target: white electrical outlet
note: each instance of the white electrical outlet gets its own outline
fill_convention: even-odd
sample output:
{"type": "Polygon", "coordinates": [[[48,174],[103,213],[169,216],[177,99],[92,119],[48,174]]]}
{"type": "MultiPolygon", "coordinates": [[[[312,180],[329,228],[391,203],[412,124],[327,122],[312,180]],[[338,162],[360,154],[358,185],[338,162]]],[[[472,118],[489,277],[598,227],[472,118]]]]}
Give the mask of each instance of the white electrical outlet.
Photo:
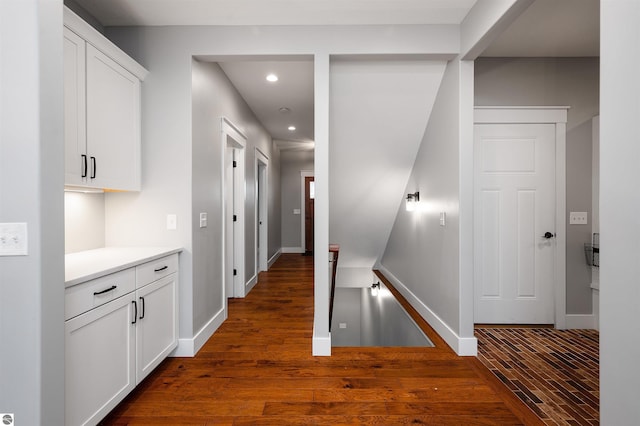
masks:
{"type": "Polygon", "coordinates": [[[0,223],[0,256],[23,256],[28,254],[27,237],[27,223],[0,223]]]}
{"type": "Polygon", "coordinates": [[[588,223],[587,218],[587,212],[570,212],[570,224],[581,225],[585,225],[588,223]]]}
{"type": "Polygon", "coordinates": [[[301,209],[299,209],[295,208],[297,209],[293,209],[293,214],[296,215],[300,215],[301,213],[301,209]]]}
{"type": "Polygon", "coordinates": [[[200,220],[199,224],[200,228],[204,228],[207,227],[207,213],[205,212],[200,213],[200,220]]]}
{"type": "Polygon", "coordinates": [[[345,329],[347,328],[347,324],[345,323],[339,323],[339,328],[341,329],[345,329]]]}
{"type": "Polygon", "coordinates": [[[167,215],[166,224],[167,230],[176,230],[177,228],[177,215],[173,214],[169,214],[167,215]]]}

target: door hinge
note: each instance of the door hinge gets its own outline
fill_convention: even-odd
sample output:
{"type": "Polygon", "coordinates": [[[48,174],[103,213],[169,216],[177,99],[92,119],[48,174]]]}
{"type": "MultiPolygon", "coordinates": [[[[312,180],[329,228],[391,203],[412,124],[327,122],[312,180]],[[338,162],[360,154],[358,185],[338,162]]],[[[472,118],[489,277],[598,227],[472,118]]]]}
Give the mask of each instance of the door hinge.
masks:
{"type": "Polygon", "coordinates": [[[234,160],[232,164],[232,165],[235,169],[237,166],[237,162],[234,160]]]}
{"type": "Polygon", "coordinates": [[[236,276],[237,276],[237,269],[234,269],[233,271],[233,275],[236,276]]]}
{"type": "Polygon", "coordinates": [[[234,214],[233,217],[233,222],[236,222],[237,220],[237,215],[234,214]]]}

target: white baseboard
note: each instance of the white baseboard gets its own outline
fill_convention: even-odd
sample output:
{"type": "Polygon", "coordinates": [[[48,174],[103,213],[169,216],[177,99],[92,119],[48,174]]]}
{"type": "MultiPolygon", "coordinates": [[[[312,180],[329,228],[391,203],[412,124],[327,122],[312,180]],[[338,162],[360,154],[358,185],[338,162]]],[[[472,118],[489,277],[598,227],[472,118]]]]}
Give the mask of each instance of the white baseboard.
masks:
{"type": "Polygon", "coordinates": [[[270,269],[280,256],[282,252],[281,248],[280,250],[277,251],[268,261],[267,269],[270,269]]]}
{"type": "Polygon", "coordinates": [[[304,248],[300,247],[282,247],[281,252],[284,253],[299,253],[301,254],[305,252],[304,248]]]}
{"type": "Polygon", "coordinates": [[[175,357],[194,357],[210,337],[211,337],[224,321],[227,317],[225,308],[224,308],[211,318],[208,323],[203,326],[193,338],[179,339],[177,347],[170,356],[175,357]]]}
{"type": "Polygon", "coordinates": [[[387,269],[382,265],[378,263],[376,266],[400,293],[406,298],[409,303],[445,341],[459,356],[477,356],[477,339],[474,337],[461,337],[453,330],[436,314],[387,269]]]}
{"type": "Polygon", "coordinates": [[[245,285],[245,298],[257,283],[258,279],[258,275],[254,274],[245,285]]]}
{"type": "Polygon", "coordinates": [[[565,323],[566,329],[596,329],[596,317],[592,314],[568,314],[564,317],[566,318],[565,323]]]}
{"type": "Polygon", "coordinates": [[[312,341],[312,356],[331,356],[331,341],[330,332],[328,337],[319,337],[315,335],[315,329],[312,341]]]}

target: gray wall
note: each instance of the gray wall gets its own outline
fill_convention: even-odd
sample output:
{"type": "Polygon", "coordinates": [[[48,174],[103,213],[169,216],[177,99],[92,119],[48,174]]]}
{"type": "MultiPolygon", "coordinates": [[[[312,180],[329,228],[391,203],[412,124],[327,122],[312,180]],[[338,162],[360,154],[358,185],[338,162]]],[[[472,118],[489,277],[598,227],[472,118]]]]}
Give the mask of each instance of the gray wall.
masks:
{"type": "MultiPolygon", "coordinates": [[[[245,280],[249,281],[256,276],[255,241],[255,191],[256,187],[255,148],[259,148],[269,158],[273,157],[274,150],[271,138],[257,120],[240,95],[217,64],[193,60],[192,65],[193,78],[192,135],[192,218],[194,275],[193,280],[193,293],[194,330],[199,329],[217,312],[225,306],[222,290],[222,235],[223,219],[219,208],[222,204],[221,158],[221,124],[220,117],[224,116],[241,129],[247,138],[247,144],[244,149],[246,190],[245,199],[245,280]],[[199,212],[208,212],[209,227],[199,228],[199,212]]],[[[278,191],[279,187],[270,187],[270,191],[278,191]]],[[[269,216],[269,222],[279,219],[269,216]]],[[[269,172],[273,167],[269,163],[269,172]]]]}
{"type": "Polygon", "coordinates": [[[419,191],[422,204],[431,206],[421,211],[407,212],[401,202],[383,257],[379,262],[417,297],[421,303],[433,312],[459,336],[465,336],[460,319],[461,299],[459,281],[459,146],[459,128],[458,124],[460,109],[459,95],[460,71],[458,61],[449,61],[426,130],[405,190],[398,198],[409,192],[419,191]],[[439,214],[442,210],[446,212],[447,227],[439,227],[439,214]]]}
{"type": "Polygon", "coordinates": [[[591,119],[599,113],[599,58],[479,58],[475,65],[475,105],[554,106],[570,106],[568,113],[566,148],[567,206],[567,237],[566,256],[567,314],[592,314],[591,281],[591,269],[586,265],[583,244],[591,241],[591,217],[592,151],[591,119]],[[589,225],[569,225],[568,215],[570,211],[588,212],[589,225]]]}
{"type": "Polygon", "coordinates": [[[601,311],[600,354],[600,420],[602,425],[637,425],[640,414],[638,395],[640,347],[640,323],[638,319],[640,292],[638,281],[638,261],[640,257],[640,222],[637,217],[640,206],[640,143],[640,127],[637,122],[640,115],[640,57],[636,54],[640,37],[640,1],[603,1],[601,3],[601,104],[600,127],[600,245],[602,249],[600,275],[600,307],[601,311]]]}
{"type": "MultiPolygon", "coordinates": [[[[192,234],[192,225],[197,213],[191,202],[200,203],[197,191],[203,191],[199,175],[192,172],[192,159],[199,154],[208,155],[193,144],[192,92],[198,89],[199,81],[192,81],[193,56],[222,57],[226,55],[302,55],[331,52],[347,54],[425,53],[448,54],[457,50],[459,42],[457,26],[403,26],[323,27],[152,27],[107,29],[107,36],[151,72],[142,86],[142,132],[143,142],[142,193],[116,197],[109,193],[106,197],[106,245],[134,245],[138,244],[179,245],[185,248],[181,256],[180,337],[189,339],[197,332],[200,320],[215,313],[193,312],[195,300],[201,296],[196,290],[203,283],[195,283],[196,277],[212,276],[211,264],[220,265],[220,258],[204,256],[199,258],[192,234]],[[166,231],[165,222],[167,213],[178,214],[178,230],[166,231]]],[[[249,134],[252,126],[245,126],[239,106],[233,105],[224,113],[249,134]]],[[[247,196],[251,199],[253,188],[247,187],[247,196]]],[[[281,235],[270,230],[270,236],[277,238],[281,235]]],[[[273,217],[280,217],[280,211],[273,211],[273,217]]],[[[275,245],[270,242],[269,247],[272,255],[275,245]]],[[[213,127],[217,117],[209,117],[213,127]]],[[[277,220],[270,220],[270,224],[277,225],[277,220]]],[[[321,284],[328,288],[328,281],[321,284]]],[[[316,118],[316,133],[319,126],[316,118]]]]}
{"type": "Polygon", "coordinates": [[[0,1],[0,91],[1,95],[0,118],[0,223],[22,222],[28,225],[28,255],[0,257],[0,413],[15,413],[16,425],[64,425],[64,282],[63,185],[64,167],[62,69],[62,2],[38,0],[0,1]]]}
{"type": "MultiPolygon", "coordinates": [[[[143,84],[142,114],[143,118],[142,135],[143,180],[141,193],[106,195],[106,245],[178,245],[186,248],[181,255],[180,316],[180,338],[191,338],[224,309],[222,268],[221,155],[221,117],[225,116],[247,136],[245,151],[245,279],[249,281],[256,276],[255,247],[255,147],[259,148],[269,159],[269,182],[278,182],[278,153],[268,135],[217,64],[193,60],[182,34],[169,29],[136,29],[147,36],[143,38],[123,37],[122,46],[133,46],[134,54],[151,72],[143,84]],[[178,230],[166,230],[165,219],[168,213],[178,214],[178,230]],[[208,228],[199,228],[198,218],[200,212],[208,212],[208,228]]],[[[279,205],[270,207],[270,256],[280,246],[279,219],[279,205]]],[[[270,185],[270,202],[279,201],[279,185],[270,185]]],[[[120,30],[113,29],[111,35],[115,38],[120,30]]]]}
{"type": "Polygon", "coordinates": [[[295,248],[304,250],[301,244],[301,223],[304,219],[302,215],[293,215],[293,209],[300,209],[303,201],[301,195],[301,171],[314,171],[314,150],[283,150],[281,153],[281,219],[282,248],[295,248]]]}

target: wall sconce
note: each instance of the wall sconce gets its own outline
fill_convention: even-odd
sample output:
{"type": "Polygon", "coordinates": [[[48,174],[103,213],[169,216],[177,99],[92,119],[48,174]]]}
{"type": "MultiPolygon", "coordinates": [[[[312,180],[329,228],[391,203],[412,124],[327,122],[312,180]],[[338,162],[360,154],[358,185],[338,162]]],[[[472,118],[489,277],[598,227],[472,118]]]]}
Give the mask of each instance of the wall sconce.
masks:
{"type": "Polygon", "coordinates": [[[375,297],[378,296],[380,287],[380,283],[379,282],[377,283],[373,283],[371,286],[371,295],[375,297]]]}
{"type": "Polygon", "coordinates": [[[407,194],[406,199],[406,211],[415,211],[420,200],[419,193],[420,192],[414,192],[416,193],[411,193],[407,194]]]}

